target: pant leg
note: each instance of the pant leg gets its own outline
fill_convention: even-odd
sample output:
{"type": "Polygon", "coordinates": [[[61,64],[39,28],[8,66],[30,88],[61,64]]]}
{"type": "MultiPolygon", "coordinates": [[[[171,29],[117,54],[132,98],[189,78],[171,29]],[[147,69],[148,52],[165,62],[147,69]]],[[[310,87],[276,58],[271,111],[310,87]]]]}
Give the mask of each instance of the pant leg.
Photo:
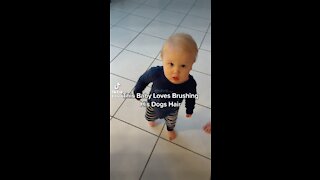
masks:
{"type": "Polygon", "coordinates": [[[178,115],[178,110],[174,112],[169,114],[169,115],[165,117],[165,120],[168,132],[169,131],[173,131],[175,126],[178,115]]]}
{"type": "Polygon", "coordinates": [[[157,117],[155,113],[154,108],[150,106],[147,106],[146,111],[145,117],[147,121],[154,121],[158,118],[157,117]]]}

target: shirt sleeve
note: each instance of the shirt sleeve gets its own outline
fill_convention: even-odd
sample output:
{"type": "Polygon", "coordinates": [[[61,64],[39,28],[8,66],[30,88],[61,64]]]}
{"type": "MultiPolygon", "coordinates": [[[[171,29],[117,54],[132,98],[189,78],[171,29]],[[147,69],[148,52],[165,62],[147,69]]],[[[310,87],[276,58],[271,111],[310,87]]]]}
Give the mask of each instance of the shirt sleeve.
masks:
{"type": "MultiPolygon", "coordinates": [[[[186,102],[185,104],[186,110],[186,114],[193,114],[193,110],[195,106],[195,100],[197,99],[193,98],[186,98],[186,102]]],[[[197,83],[194,81],[192,84],[192,85],[189,92],[192,94],[196,95],[197,94],[197,90],[196,89],[197,83]]]]}
{"type": "Polygon", "coordinates": [[[139,100],[142,98],[137,98],[137,94],[139,93],[141,94],[148,84],[152,82],[156,76],[159,69],[158,67],[153,67],[148,70],[142,75],[140,77],[134,88],[134,94],[136,99],[139,100]]]}

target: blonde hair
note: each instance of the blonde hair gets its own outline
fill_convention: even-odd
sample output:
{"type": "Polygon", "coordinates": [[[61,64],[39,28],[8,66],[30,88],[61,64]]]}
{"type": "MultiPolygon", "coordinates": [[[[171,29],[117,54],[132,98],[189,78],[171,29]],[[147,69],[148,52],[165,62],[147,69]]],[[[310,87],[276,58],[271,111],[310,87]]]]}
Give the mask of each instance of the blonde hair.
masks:
{"type": "Polygon", "coordinates": [[[177,48],[177,47],[185,52],[191,53],[194,57],[194,61],[195,63],[198,52],[198,48],[196,43],[193,38],[189,34],[183,33],[178,33],[171,35],[165,42],[162,48],[161,53],[161,58],[162,60],[163,54],[168,48],[168,46],[171,46],[177,48]]]}

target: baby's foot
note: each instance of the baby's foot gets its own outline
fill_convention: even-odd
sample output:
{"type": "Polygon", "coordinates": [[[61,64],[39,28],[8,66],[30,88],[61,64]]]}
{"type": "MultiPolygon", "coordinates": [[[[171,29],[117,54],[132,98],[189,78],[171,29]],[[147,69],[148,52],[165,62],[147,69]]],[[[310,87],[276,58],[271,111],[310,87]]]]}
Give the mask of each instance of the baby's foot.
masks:
{"type": "Polygon", "coordinates": [[[176,138],[176,134],[175,131],[166,131],[168,132],[168,136],[169,140],[172,140],[176,138]]]}
{"type": "Polygon", "coordinates": [[[156,122],[154,121],[148,121],[148,123],[150,127],[154,127],[156,124],[156,122]]]}

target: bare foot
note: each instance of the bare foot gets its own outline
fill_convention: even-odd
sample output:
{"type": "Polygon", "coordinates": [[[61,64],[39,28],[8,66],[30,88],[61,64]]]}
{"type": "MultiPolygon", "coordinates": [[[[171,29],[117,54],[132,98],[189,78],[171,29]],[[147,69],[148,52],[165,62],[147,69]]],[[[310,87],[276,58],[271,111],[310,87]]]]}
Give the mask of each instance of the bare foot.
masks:
{"type": "Polygon", "coordinates": [[[172,140],[176,138],[176,134],[175,131],[166,131],[168,132],[168,136],[169,140],[172,140]]]}
{"type": "Polygon", "coordinates": [[[154,121],[148,121],[149,126],[152,127],[156,126],[156,122],[154,121]]]}

